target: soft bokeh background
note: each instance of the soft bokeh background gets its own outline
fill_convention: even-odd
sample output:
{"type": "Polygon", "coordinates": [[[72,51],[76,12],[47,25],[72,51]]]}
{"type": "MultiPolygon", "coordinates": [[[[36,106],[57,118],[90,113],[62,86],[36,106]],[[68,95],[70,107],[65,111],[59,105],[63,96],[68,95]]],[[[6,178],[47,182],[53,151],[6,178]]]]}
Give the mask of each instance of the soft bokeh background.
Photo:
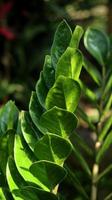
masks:
{"type": "Polygon", "coordinates": [[[57,26],[62,19],[65,18],[72,28],[73,29],[77,24],[81,25],[85,29],[90,25],[91,25],[104,30],[111,34],[112,30],[112,0],[47,0],[11,0],[7,1],[5,0],[1,0],[0,3],[0,105],[4,104],[10,98],[16,101],[16,105],[18,105],[20,109],[26,109],[28,106],[29,98],[32,90],[34,90],[35,84],[38,78],[40,70],[41,70],[44,62],[45,55],[49,53],[52,44],[53,36],[57,26]]]}

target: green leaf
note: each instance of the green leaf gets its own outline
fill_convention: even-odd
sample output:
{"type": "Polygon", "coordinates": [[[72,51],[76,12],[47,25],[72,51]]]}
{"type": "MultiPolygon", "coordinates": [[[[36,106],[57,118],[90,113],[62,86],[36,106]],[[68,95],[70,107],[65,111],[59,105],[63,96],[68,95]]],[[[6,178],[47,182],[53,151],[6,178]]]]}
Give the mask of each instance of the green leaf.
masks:
{"type": "Polygon", "coordinates": [[[107,102],[103,111],[103,115],[107,112],[108,112],[112,105],[112,93],[109,97],[107,102]]]}
{"type": "Polygon", "coordinates": [[[12,151],[13,147],[13,142],[15,131],[13,130],[8,130],[5,134],[1,136],[0,141],[0,155],[3,155],[1,156],[0,157],[0,168],[1,168],[4,175],[5,177],[6,172],[6,168],[8,157],[10,154],[11,156],[13,149],[12,151]]]}
{"type": "Polygon", "coordinates": [[[39,122],[40,118],[44,111],[38,100],[37,96],[35,92],[32,92],[32,93],[29,105],[29,111],[31,118],[33,122],[37,128],[38,129],[41,131],[44,129],[40,126],[39,122]]]}
{"type": "Polygon", "coordinates": [[[99,136],[99,140],[102,141],[103,141],[104,137],[107,135],[109,130],[112,125],[112,116],[110,116],[106,121],[103,127],[99,136]]]}
{"type": "MultiPolygon", "coordinates": [[[[9,157],[7,165],[6,174],[7,180],[9,187],[9,188],[11,192],[15,189],[18,189],[26,185],[27,185],[27,184],[21,176],[18,171],[14,162],[13,158],[9,157]]],[[[22,198],[18,197],[17,197],[12,193],[14,199],[17,200],[22,200],[22,198]]]]}
{"type": "Polygon", "coordinates": [[[40,104],[44,107],[45,107],[45,100],[48,92],[48,88],[47,87],[43,76],[43,72],[41,72],[40,75],[40,77],[38,81],[37,80],[36,89],[36,93],[40,104]]]}
{"type": "Polygon", "coordinates": [[[74,154],[77,159],[78,163],[79,162],[81,166],[88,175],[91,176],[91,172],[87,162],[86,161],[78,148],[77,148],[73,145],[72,144],[72,149],[74,154]]]}
{"type": "Polygon", "coordinates": [[[112,164],[108,165],[110,166],[107,166],[105,170],[98,175],[95,181],[96,182],[100,181],[99,180],[110,172],[112,171],[112,164]]]}
{"type": "Polygon", "coordinates": [[[80,194],[82,194],[83,197],[87,199],[89,199],[88,195],[87,195],[85,190],[84,189],[84,188],[81,184],[79,179],[77,177],[75,173],[73,173],[71,169],[67,166],[65,168],[67,169],[68,175],[69,180],[73,183],[72,184],[77,190],[80,194]]]}
{"type": "Polygon", "coordinates": [[[110,193],[110,194],[106,196],[104,200],[111,200],[112,198],[112,193],[110,193]]]}
{"type": "Polygon", "coordinates": [[[26,142],[29,146],[31,149],[32,150],[34,150],[34,147],[36,143],[40,136],[39,130],[35,127],[28,112],[22,111],[21,116],[21,127],[23,136],[26,142]]]}
{"type": "Polygon", "coordinates": [[[112,84],[112,75],[111,73],[107,81],[106,80],[106,84],[104,90],[104,95],[103,93],[104,96],[108,94],[110,89],[111,92],[112,84]]]}
{"type": "Polygon", "coordinates": [[[94,131],[95,131],[95,127],[91,120],[85,112],[79,107],[78,106],[76,114],[77,113],[84,121],[85,122],[86,122],[90,128],[94,131]]]}
{"type": "Polygon", "coordinates": [[[61,109],[57,107],[53,107],[53,108],[47,111],[41,116],[40,121],[40,125],[44,128],[44,132],[47,133],[51,133],[62,136],[62,137],[67,138],[68,138],[76,127],[77,123],[77,119],[75,115],[72,113],[65,110],[61,109]]]}
{"type": "Polygon", "coordinates": [[[51,50],[51,61],[54,68],[55,69],[57,65],[57,63],[60,57],[64,52],[69,45],[72,33],[71,29],[70,28],[64,19],[59,25],[56,31],[54,38],[53,44],[51,50]]]}
{"type": "Polygon", "coordinates": [[[90,53],[99,63],[100,64],[103,66],[106,61],[108,55],[109,49],[109,40],[106,34],[105,35],[102,31],[92,28],[88,28],[86,32],[85,31],[84,42],[85,46],[90,53]]]}
{"type": "Polygon", "coordinates": [[[0,188],[0,199],[2,200],[6,200],[5,196],[2,190],[2,188],[0,188]]]}
{"type": "Polygon", "coordinates": [[[45,58],[45,60],[43,70],[43,75],[46,85],[48,88],[48,89],[52,87],[55,80],[55,71],[52,65],[51,64],[51,56],[49,55],[48,54],[45,58]]]}
{"type": "Polygon", "coordinates": [[[39,160],[45,160],[55,162],[57,164],[62,166],[64,162],[67,158],[71,152],[71,145],[68,141],[68,140],[63,139],[63,138],[53,134],[46,134],[46,135],[42,137],[43,138],[39,140],[36,144],[34,150],[35,154],[39,160]]]}
{"type": "Polygon", "coordinates": [[[49,192],[47,192],[43,190],[41,190],[37,188],[29,186],[23,188],[22,189],[16,190],[13,191],[16,196],[20,196],[23,200],[58,200],[58,198],[53,194],[49,192]]]}
{"type": "Polygon", "coordinates": [[[29,168],[32,164],[33,163],[31,159],[28,154],[29,154],[28,151],[26,151],[23,145],[19,135],[16,135],[15,138],[14,153],[14,157],[16,165],[16,166],[20,174],[25,180],[25,181],[34,183],[36,184],[45,190],[49,191],[47,190],[49,189],[45,186],[37,179],[30,173],[29,168]],[[22,158],[24,159],[19,159],[22,158]]]}
{"type": "Polygon", "coordinates": [[[1,109],[0,114],[0,134],[4,134],[7,130],[11,129],[15,129],[17,128],[18,116],[19,112],[17,108],[14,103],[15,102],[10,101],[6,104],[5,104],[3,108],[1,109]]]}
{"type": "Polygon", "coordinates": [[[110,131],[107,136],[99,151],[98,152],[97,156],[96,157],[96,162],[99,163],[100,163],[105,154],[105,153],[108,149],[112,143],[112,131],[110,131]]]}
{"type": "Polygon", "coordinates": [[[35,177],[46,187],[51,191],[55,188],[57,184],[58,184],[65,178],[66,174],[66,170],[58,165],[54,163],[47,161],[45,161],[41,160],[43,161],[38,161],[33,163],[30,168],[30,171],[34,176],[35,177]]]}
{"type": "Polygon", "coordinates": [[[49,91],[47,96],[46,99],[46,108],[49,109],[55,106],[65,109],[67,109],[69,111],[74,112],[78,104],[80,96],[81,91],[78,82],[74,81],[73,79],[67,78],[63,76],[59,76],[54,85],[49,91]]]}
{"type": "Polygon", "coordinates": [[[82,147],[83,150],[89,155],[93,155],[92,149],[90,148],[86,142],[86,141],[83,140],[83,139],[78,133],[74,132],[73,136],[72,134],[73,143],[75,143],[79,146],[82,147]]]}
{"type": "Polygon", "coordinates": [[[85,57],[83,60],[83,65],[86,70],[95,82],[95,84],[96,82],[99,87],[101,84],[102,79],[101,76],[100,72],[98,71],[96,67],[92,65],[93,64],[89,62],[89,59],[88,61],[85,57]]]}
{"type": "Polygon", "coordinates": [[[58,64],[57,62],[56,75],[55,74],[57,80],[57,77],[61,75],[71,78],[75,80],[78,80],[82,67],[82,55],[80,51],[79,50],[68,47],[61,57],[59,59],[58,64]]]}
{"type": "Polygon", "coordinates": [[[75,28],[74,33],[73,31],[72,37],[70,41],[70,45],[69,46],[73,48],[78,48],[79,47],[79,43],[84,31],[82,27],[77,25],[75,28]]]}
{"type": "Polygon", "coordinates": [[[95,103],[97,101],[97,97],[95,93],[95,92],[90,89],[80,80],[79,82],[80,84],[81,89],[82,89],[85,96],[91,101],[95,103]]]}

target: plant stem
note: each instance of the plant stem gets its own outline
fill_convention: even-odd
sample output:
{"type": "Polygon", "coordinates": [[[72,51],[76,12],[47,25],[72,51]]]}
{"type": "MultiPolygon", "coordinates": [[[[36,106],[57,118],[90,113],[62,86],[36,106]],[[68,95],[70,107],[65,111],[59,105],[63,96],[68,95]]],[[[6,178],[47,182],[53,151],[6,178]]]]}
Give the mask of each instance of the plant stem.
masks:
{"type": "MultiPolygon", "coordinates": [[[[105,85],[105,77],[106,71],[105,66],[102,66],[102,80],[101,95],[99,107],[99,122],[97,123],[96,132],[97,140],[96,138],[95,149],[95,154],[96,156],[101,146],[101,142],[98,139],[98,135],[100,134],[102,127],[102,120],[101,120],[103,112],[103,96],[105,85]]],[[[97,180],[96,182],[99,172],[99,165],[96,161],[96,159],[94,165],[93,163],[92,174],[92,179],[91,194],[91,200],[97,200],[98,191],[97,182],[97,180]]]]}
{"type": "MultiPolygon", "coordinates": [[[[99,164],[98,164],[95,162],[93,166],[92,173],[92,180],[91,195],[91,200],[97,200],[97,194],[98,192],[96,179],[97,179],[99,171],[99,164]]],[[[99,149],[101,145],[101,144],[98,140],[95,145],[95,151],[97,152],[99,149]]]]}

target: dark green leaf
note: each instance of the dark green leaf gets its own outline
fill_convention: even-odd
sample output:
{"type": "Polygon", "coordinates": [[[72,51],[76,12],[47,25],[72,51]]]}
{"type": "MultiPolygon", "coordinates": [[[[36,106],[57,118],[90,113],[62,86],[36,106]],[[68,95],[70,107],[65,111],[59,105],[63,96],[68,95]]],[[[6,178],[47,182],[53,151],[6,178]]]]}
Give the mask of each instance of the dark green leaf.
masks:
{"type": "Polygon", "coordinates": [[[45,160],[55,162],[57,164],[62,166],[64,162],[67,158],[71,151],[71,146],[69,142],[68,141],[68,140],[63,139],[63,138],[53,134],[46,134],[46,135],[41,138],[43,139],[41,139],[36,143],[35,148],[34,150],[35,154],[39,160],[45,160]]]}
{"type": "Polygon", "coordinates": [[[65,169],[54,163],[47,161],[38,161],[34,163],[33,163],[30,168],[30,171],[37,179],[38,180],[46,187],[48,188],[48,190],[52,191],[56,186],[58,184],[63,180],[66,175],[66,173],[65,169]]]}
{"type": "Polygon", "coordinates": [[[43,75],[46,85],[48,88],[48,89],[52,87],[55,80],[55,71],[51,64],[51,56],[47,55],[45,58],[45,60],[43,70],[43,75]]]}
{"type": "Polygon", "coordinates": [[[28,112],[24,112],[24,110],[21,114],[21,127],[23,136],[26,142],[29,146],[31,149],[32,150],[34,150],[34,147],[36,143],[39,138],[40,134],[39,131],[34,125],[32,121],[28,112]]]}
{"type": "Polygon", "coordinates": [[[42,130],[43,130],[39,123],[40,118],[43,113],[44,112],[42,107],[39,102],[37,96],[35,92],[32,92],[32,93],[29,105],[29,111],[31,118],[33,122],[37,128],[38,129],[41,131],[42,130]]]}
{"type": "Polygon", "coordinates": [[[75,173],[73,173],[71,169],[67,166],[64,168],[66,168],[68,173],[68,177],[72,183],[75,188],[76,188],[79,193],[83,195],[84,198],[89,199],[87,193],[86,195],[86,191],[85,191],[83,186],[81,185],[80,181],[77,177],[75,173]]]}
{"type": "Polygon", "coordinates": [[[81,166],[84,170],[90,177],[91,173],[91,172],[89,168],[88,164],[81,153],[79,149],[72,145],[72,149],[74,154],[77,159],[77,160],[80,164],[81,166]]]}
{"type": "Polygon", "coordinates": [[[40,75],[40,77],[38,81],[37,80],[36,89],[36,93],[40,104],[44,107],[45,107],[45,100],[48,92],[48,88],[47,87],[43,76],[43,72],[41,72],[40,75]]]}
{"type": "Polygon", "coordinates": [[[58,198],[53,194],[49,192],[47,192],[43,190],[41,190],[37,188],[28,186],[29,187],[25,187],[19,190],[15,190],[13,191],[16,196],[20,196],[23,200],[58,200],[58,198]]]}
{"type": "Polygon", "coordinates": [[[106,34],[105,35],[102,31],[92,28],[88,28],[86,32],[85,31],[84,42],[85,46],[87,49],[92,55],[99,63],[100,64],[103,66],[106,61],[108,55],[109,49],[109,40],[106,34]]]}
{"type": "Polygon", "coordinates": [[[64,52],[69,45],[72,33],[70,28],[64,19],[59,25],[56,31],[54,38],[53,44],[51,50],[51,61],[54,68],[55,69],[57,65],[57,63],[60,57],[64,52]]]}

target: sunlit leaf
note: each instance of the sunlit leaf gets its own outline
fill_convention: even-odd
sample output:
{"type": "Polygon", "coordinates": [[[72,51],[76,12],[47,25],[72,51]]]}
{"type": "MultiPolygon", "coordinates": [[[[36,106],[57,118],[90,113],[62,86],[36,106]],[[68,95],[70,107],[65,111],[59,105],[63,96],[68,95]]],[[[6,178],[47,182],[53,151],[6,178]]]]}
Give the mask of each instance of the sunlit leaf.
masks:
{"type": "Polygon", "coordinates": [[[59,76],[54,85],[49,91],[46,100],[46,108],[49,109],[55,106],[65,109],[67,109],[69,111],[74,112],[78,104],[80,96],[80,91],[81,93],[80,87],[78,83],[79,82],[74,81],[73,79],[67,78],[63,76],[59,76]]]}
{"type": "Polygon", "coordinates": [[[68,47],[61,57],[60,56],[59,60],[57,64],[56,73],[55,75],[57,80],[57,77],[61,75],[74,79],[74,80],[78,80],[82,67],[82,55],[80,51],[79,50],[68,47]]]}
{"type": "Polygon", "coordinates": [[[77,25],[75,28],[74,33],[73,31],[72,37],[70,41],[70,45],[69,46],[73,48],[78,48],[79,47],[79,43],[84,31],[82,27],[77,25]]]}
{"type": "Polygon", "coordinates": [[[62,166],[62,165],[67,158],[71,151],[71,146],[69,142],[61,137],[58,136],[53,134],[46,134],[46,135],[41,138],[43,139],[41,139],[36,143],[34,151],[35,151],[35,154],[39,160],[46,160],[54,162],[57,164],[62,166]]]}
{"type": "Polygon", "coordinates": [[[44,128],[44,132],[47,133],[51,133],[62,136],[62,137],[67,138],[71,135],[73,131],[76,127],[77,123],[77,119],[75,115],[74,114],[63,109],[61,109],[57,107],[53,107],[53,108],[45,112],[41,117],[40,121],[40,125],[44,128]]]}

